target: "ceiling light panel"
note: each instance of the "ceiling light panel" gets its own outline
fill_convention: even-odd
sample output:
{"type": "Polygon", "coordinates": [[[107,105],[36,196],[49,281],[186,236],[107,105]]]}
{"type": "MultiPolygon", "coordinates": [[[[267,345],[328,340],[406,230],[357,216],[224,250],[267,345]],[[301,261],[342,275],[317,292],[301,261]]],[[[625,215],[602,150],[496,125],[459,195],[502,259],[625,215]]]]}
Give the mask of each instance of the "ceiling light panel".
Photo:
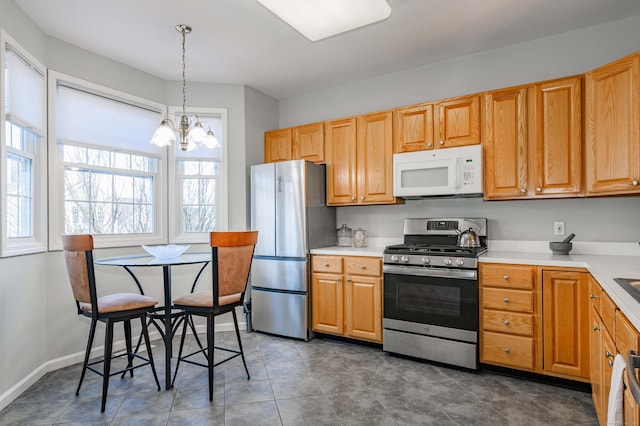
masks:
{"type": "Polygon", "coordinates": [[[256,0],[311,41],[315,41],[384,20],[390,16],[391,9],[386,0],[260,0],[256,0]]]}

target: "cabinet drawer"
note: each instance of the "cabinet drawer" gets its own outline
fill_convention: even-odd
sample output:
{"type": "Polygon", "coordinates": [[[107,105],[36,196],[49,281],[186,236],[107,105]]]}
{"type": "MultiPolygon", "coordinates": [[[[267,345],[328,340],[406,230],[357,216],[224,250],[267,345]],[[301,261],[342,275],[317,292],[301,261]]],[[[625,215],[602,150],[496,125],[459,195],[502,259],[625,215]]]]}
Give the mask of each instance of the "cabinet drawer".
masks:
{"type": "Polygon", "coordinates": [[[494,363],[517,368],[534,369],[534,339],[529,337],[515,336],[489,332],[482,332],[481,337],[482,355],[481,362],[490,363],[494,363]]]}
{"type": "Polygon", "coordinates": [[[499,332],[533,337],[534,327],[534,318],[532,314],[525,314],[505,311],[501,311],[486,309],[482,309],[482,323],[483,330],[495,331],[499,332]]]}
{"type": "Polygon", "coordinates": [[[532,291],[512,290],[508,290],[496,288],[482,288],[482,307],[485,308],[511,311],[529,313],[533,313],[534,299],[532,291]]]}
{"type": "Polygon", "coordinates": [[[342,273],[342,257],[338,256],[331,256],[313,255],[312,258],[312,264],[313,272],[342,273]]]}
{"type": "Polygon", "coordinates": [[[344,264],[346,273],[352,275],[359,275],[374,276],[378,277],[381,276],[382,271],[380,258],[364,257],[344,257],[344,264]]]}
{"type": "Polygon", "coordinates": [[[480,271],[480,279],[483,286],[523,289],[534,289],[535,266],[521,265],[482,264],[480,271]]]}
{"type": "Polygon", "coordinates": [[[612,336],[615,332],[614,326],[616,307],[615,303],[611,299],[603,290],[601,300],[601,307],[600,314],[604,325],[612,336]]]}
{"type": "Polygon", "coordinates": [[[591,305],[598,313],[600,313],[601,307],[601,300],[603,292],[602,289],[593,277],[590,277],[589,282],[589,294],[591,305]]]}

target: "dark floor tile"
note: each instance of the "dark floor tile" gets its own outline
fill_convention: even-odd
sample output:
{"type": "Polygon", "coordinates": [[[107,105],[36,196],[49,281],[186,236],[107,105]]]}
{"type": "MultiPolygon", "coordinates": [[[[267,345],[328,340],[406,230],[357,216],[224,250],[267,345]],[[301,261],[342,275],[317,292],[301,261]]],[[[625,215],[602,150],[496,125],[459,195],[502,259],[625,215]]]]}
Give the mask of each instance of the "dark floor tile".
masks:
{"type": "Polygon", "coordinates": [[[265,425],[274,426],[282,424],[275,401],[265,401],[246,404],[229,405],[225,407],[225,426],[248,426],[265,425]]]}
{"type": "Polygon", "coordinates": [[[265,364],[269,378],[271,379],[289,377],[305,376],[311,374],[312,368],[305,363],[302,359],[294,360],[287,360],[275,359],[277,360],[266,359],[265,364]]]}
{"type": "Polygon", "coordinates": [[[152,426],[165,425],[169,416],[169,412],[165,412],[158,414],[143,414],[135,415],[124,417],[116,417],[110,424],[110,426],[152,426]]]}
{"type": "Polygon", "coordinates": [[[382,405],[376,398],[376,396],[369,393],[356,392],[350,393],[339,393],[331,395],[326,395],[327,402],[338,418],[343,419],[359,418],[365,416],[372,416],[385,414],[385,409],[382,405]]]}
{"type": "Polygon", "coordinates": [[[281,399],[298,397],[322,395],[322,392],[312,376],[301,376],[303,377],[283,378],[270,380],[273,393],[276,399],[281,399]]]}
{"type": "Polygon", "coordinates": [[[225,408],[221,406],[210,409],[197,409],[181,411],[172,411],[169,416],[167,423],[167,426],[203,426],[218,425],[222,426],[225,425],[225,408]]]}
{"type": "Polygon", "coordinates": [[[456,402],[441,408],[444,413],[456,423],[472,426],[473,425],[484,426],[490,424],[499,425],[507,423],[507,419],[501,416],[498,411],[491,406],[491,404],[486,404],[478,402],[456,402]]]}
{"type": "Polygon", "coordinates": [[[399,425],[392,416],[388,415],[379,415],[377,416],[363,416],[359,418],[355,419],[342,419],[340,423],[343,426],[394,426],[399,425]]]}
{"type": "Polygon", "coordinates": [[[40,425],[44,425],[51,424],[62,414],[69,402],[53,399],[49,401],[27,402],[14,402],[0,412],[0,425],[23,425],[27,424],[40,425]]]}
{"type": "Polygon", "coordinates": [[[175,390],[164,390],[160,391],[155,391],[135,392],[126,394],[121,405],[116,414],[116,417],[131,416],[141,413],[154,414],[169,412],[171,408],[175,394],[175,390]]]}
{"type": "Polygon", "coordinates": [[[530,399],[535,403],[534,406],[543,407],[551,412],[552,415],[574,423],[586,423],[592,421],[595,416],[595,410],[592,403],[581,395],[540,395],[530,399]]]}
{"type": "Polygon", "coordinates": [[[225,402],[224,384],[214,384],[213,401],[209,401],[209,389],[208,385],[203,385],[187,387],[183,387],[175,389],[175,395],[171,409],[173,411],[193,410],[194,409],[209,408],[215,406],[224,406],[225,402]]]}
{"type": "Polygon", "coordinates": [[[66,406],[64,410],[56,420],[57,423],[72,422],[81,422],[100,421],[112,419],[122,403],[126,395],[113,395],[108,397],[106,401],[105,412],[103,413],[100,412],[101,404],[101,397],[85,397],[81,396],[70,399],[70,403],[66,406]]]}
{"type": "Polygon", "coordinates": [[[284,425],[289,425],[305,423],[316,420],[325,421],[333,421],[338,420],[331,407],[323,396],[309,396],[287,399],[281,399],[276,401],[281,418],[284,425]]]}
{"type": "Polygon", "coordinates": [[[242,404],[263,401],[274,400],[274,398],[270,383],[266,380],[258,381],[250,381],[225,384],[225,405],[242,404]]]}

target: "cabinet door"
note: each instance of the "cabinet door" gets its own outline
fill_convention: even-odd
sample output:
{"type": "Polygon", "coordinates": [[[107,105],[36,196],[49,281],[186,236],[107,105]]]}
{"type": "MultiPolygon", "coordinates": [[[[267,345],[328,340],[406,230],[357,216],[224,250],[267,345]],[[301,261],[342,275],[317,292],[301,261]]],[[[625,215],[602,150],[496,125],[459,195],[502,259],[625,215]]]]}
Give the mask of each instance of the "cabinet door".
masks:
{"type": "Polygon", "coordinates": [[[433,104],[423,104],[401,108],[394,110],[394,132],[393,136],[394,142],[394,153],[416,151],[433,149],[434,145],[433,140],[434,133],[433,110],[433,104]]]}
{"type": "Polygon", "coordinates": [[[522,86],[514,88],[489,92],[484,95],[485,105],[484,140],[485,163],[484,172],[484,199],[502,199],[526,197],[528,193],[527,161],[528,157],[527,128],[527,88],[522,86]]]}
{"type": "Polygon", "coordinates": [[[327,182],[327,205],[337,205],[356,204],[356,122],[355,118],[349,118],[327,122],[325,130],[327,162],[326,178],[327,182]]]}
{"type": "Polygon", "coordinates": [[[602,415],[601,419],[605,419],[606,421],[608,410],[608,398],[610,391],[614,357],[615,357],[616,351],[615,345],[613,339],[605,327],[602,327],[602,354],[601,358],[602,370],[602,399],[601,403],[602,415]]]}
{"type": "Polygon", "coordinates": [[[328,333],[342,335],[344,331],[343,304],[343,291],[342,275],[336,274],[328,274],[314,273],[312,276],[312,329],[315,331],[328,333]]]}
{"type": "Polygon", "coordinates": [[[435,134],[438,139],[436,148],[444,148],[467,145],[480,144],[480,95],[471,95],[468,96],[444,100],[437,103],[437,117],[435,123],[435,134]]]}
{"type": "Polygon", "coordinates": [[[300,126],[293,128],[292,140],[293,152],[293,159],[304,159],[316,163],[325,163],[325,157],[324,122],[319,122],[300,126]]]}
{"type": "Polygon", "coordinates": [[[392,111],[386,111],[377,113],[357,117],[357,194],[359,203],[392,203],[396,199],[393,195],[393,146],[392,111]]]}
{"type": "Polygon", "coordinates": [[[534,189],[533,193],[536,197],[541,196],[577,196],[583,191],[582,178],[582,77],[577,76],[543,83],[536,86],[535,124],[534,128],[535,136],[532,146],[531,185],[534,189]]]}
{"type": "MultiPolygon", "coordinates": [[[[602,424],[603,417],[602,406],[603,387],[602,366],[603,349],[602,342],[602,331],[603,325],[596,310],[593,306],[591,309],[590,348],[590,379],[592,390],[592,397],[596,413],[602,424]]],[[[606,418],[606,413],[603,414],[606,418]]]]}
{"type": "Polygon", "coordinates": [[[345,291],[345,310],[346,328],[345,332],[346,336],[377,342],[382,342],[382,291],[381,278],[365,276],[348,276],[346,280],[345,291]]]}
{"type": "Polygon", "coordinates": [[[589,378],[589,306],[588,285],[589,273],[580,272],[543,271],[543,370],[555,373],[584,378],[589,378]]]}
{"type": "Polygon", "coordinates": [[[292,142],[291,129],[287,128],[288,129],[282,129],[265,132],[265,163],[292,160],[292,142]]]}
{"type": "Polygon", "coordinates": [[[587,195],[640,193],[640,121],[638,117],[640,113],[640,54],[634,54],[594,70],[586,74],[586,151],[585,155],[586,167],[586,191],[587,195]]]}

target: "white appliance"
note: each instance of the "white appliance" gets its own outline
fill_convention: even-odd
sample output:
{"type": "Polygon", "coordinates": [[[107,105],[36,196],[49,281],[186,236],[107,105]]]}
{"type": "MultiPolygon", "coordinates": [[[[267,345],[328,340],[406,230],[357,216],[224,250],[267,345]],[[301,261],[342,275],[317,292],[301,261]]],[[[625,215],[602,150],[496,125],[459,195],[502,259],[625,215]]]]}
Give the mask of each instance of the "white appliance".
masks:
{"type": "Polygon", "coordinates": [[[402,153],[393,155],[393,178],[394,196],[405,198],[418,198],[434,196],[481,196],[483,191],[483,168],[482,147],[478,145],[402,153]]]}
{"type": "Polygon", "coordinates": [[[334,207],[327,207],[325,201],[325,166],[298,160],[251,166],[251,228],[260,231],[255,249],[251,272],[252,329],[259,331],[307,340],[310,336],[309,325],[309,249],[335,245],[336,219],[334,207]]]}

